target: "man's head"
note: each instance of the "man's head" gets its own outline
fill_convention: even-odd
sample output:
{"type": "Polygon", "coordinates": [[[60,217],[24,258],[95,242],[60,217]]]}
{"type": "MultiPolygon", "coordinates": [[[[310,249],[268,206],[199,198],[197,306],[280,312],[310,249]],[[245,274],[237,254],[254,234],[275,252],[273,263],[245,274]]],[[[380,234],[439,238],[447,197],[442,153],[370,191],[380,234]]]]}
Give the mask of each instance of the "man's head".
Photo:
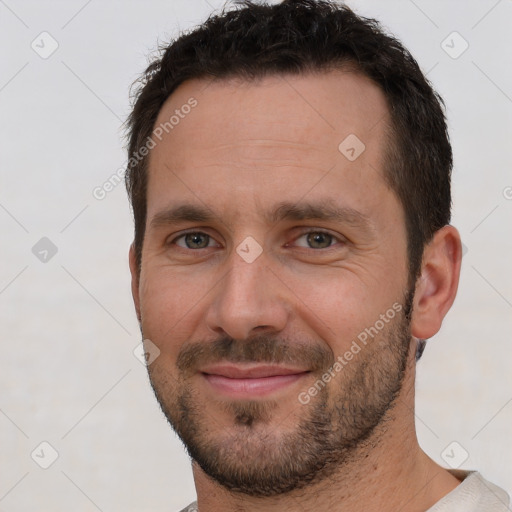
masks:
{"type": "Polygon", "coordinates": [[[439,97],[433,90],[410,54],[397,40],[382,32],[376,21],[358,17],[349,9],[336,3],[310,0],[289,0],[273,6],[244,3],[248,6],[209,19],[197,29],[181,37],[166,48],[162,56],[147,68],[132,112],[129,118],[129,157],[126,181],[135,219],[135,250],[140,267],[147,215],[147,166],[149,158],[140,152],[153,135],[158,114],[168,97],[185,81],[196,78],[207,80],[239,77],[248,81],[270,75],[298,75],[330,69],[356,70],[371,79],[383,93],[388,107],[389,117],[386,133],[387,139],[382,170],[384,178],[398,198],[405,212],[410,270],[413,279],[418,276],[423,247],[437,230],[449,223],[451,202],[450,181],[452,154],[439,97]]]}
{"type": "Polygon", "coordinates": [[[395,405],[411,366],[412,338],[427,338],[436,333],[456,294],[461,246],[455,230],[449,226],[451,153],[440,103],[410,56],[396,41],[380,33],[377,25],[333,4],[298,1],[272,6],[251,5],[215,18],[171,45],[160,61],[151,66],[130,118],[132,164],[126,177],[135,215],[136,235],[130,254],[133,296],[148,351],[155,344],[160,355],[148,366],[152,385],[163,411],[203,471],[228,489],[258,496],[277,495],[325,478],[379,442],[388,426],[411,409],[397,410],[395,405]]]}

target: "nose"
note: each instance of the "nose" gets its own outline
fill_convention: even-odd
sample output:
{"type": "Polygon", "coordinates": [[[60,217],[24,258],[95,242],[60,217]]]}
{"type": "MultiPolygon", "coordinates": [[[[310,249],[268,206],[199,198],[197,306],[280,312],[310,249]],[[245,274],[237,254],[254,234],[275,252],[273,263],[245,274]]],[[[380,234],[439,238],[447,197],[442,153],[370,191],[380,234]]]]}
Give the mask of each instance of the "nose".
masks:
{"type": "Polygon", "coordinates": [[[227,335],[235,339],[243,340],[260,331],[279,332],[285,328],[290,312],[290,306],[286,298],[286,287],[269,266],[264,252],[252,263],[245,262],[234,250],[228,262],[227,272],[212,292],[214,295],[206,316],[207,327],[218,335],[227,335]]]}

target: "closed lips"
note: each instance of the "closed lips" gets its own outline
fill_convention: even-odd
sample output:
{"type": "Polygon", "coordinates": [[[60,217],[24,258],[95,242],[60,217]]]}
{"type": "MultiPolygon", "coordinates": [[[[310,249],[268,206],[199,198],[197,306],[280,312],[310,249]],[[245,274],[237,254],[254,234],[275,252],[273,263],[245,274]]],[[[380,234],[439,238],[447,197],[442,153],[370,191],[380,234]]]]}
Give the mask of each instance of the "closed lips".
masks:
{"type": "Polygon", "coordinates": [[[249,367],[236,366],[230,365],[215,365],[202,370],[202,373],[209,375],[216,375],[233,379],[254,379],[297,374],[307,373],[308,370],[294,368],[290,368],[271,365],[264,365],[249,367]]]}
{"type": "Polygon", "coordinates": [[[301,379],[310,372],[299,368],[290,368],[273,365],[239,366],[228,364],[219,364],[203,369],[201,373],[211,389],[218,395],[222,395],[234,399],[253,399],[256,397],[264,397],[283,390],[301,379]]]}

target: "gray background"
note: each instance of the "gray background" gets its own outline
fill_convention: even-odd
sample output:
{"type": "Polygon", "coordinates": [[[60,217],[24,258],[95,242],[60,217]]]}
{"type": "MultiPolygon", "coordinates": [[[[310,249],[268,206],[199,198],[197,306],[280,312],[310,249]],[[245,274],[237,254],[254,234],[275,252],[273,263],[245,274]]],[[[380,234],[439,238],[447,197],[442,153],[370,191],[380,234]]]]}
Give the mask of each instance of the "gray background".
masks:
{"type": "MultiPolygon", "coordinates": [[[[211,0],[123,1],[76,0],[55,2],[0,0],[0,232],[0,320],[1,324],[0,403],[0,511],[8,512],[32,510],[75,511],[174,511],[195,499],[189,461],[152,395],[144,366],[132,353],[140,339],[130,293],[127,257],[133,223],[122,183],[98,201],[92,193],[125,163],[121,126],[129,110],[128,87],[146,65],[146,55],[162,42],[200,21],[222,3],[211,0]],[[56,51],[48,56],[54,42],[59,43],[56,51]]],[[[510,62],[512,1],[377,1],[354,1],[349,4],[359,13],[380,19],[388,29],[404,41],[445,100],[455,155],[453,224],[459,228],[467,251],[464,257],[459,295],[439,334],[429,342],[418,372],[417,426],[420,444],[439,463],[479,470],[492,481],[512,491],[511,459],[512,377],[510,372],[512,323],[512,273],[510,265],[512,223],[511,128],[512,67],[510,62]]]]}

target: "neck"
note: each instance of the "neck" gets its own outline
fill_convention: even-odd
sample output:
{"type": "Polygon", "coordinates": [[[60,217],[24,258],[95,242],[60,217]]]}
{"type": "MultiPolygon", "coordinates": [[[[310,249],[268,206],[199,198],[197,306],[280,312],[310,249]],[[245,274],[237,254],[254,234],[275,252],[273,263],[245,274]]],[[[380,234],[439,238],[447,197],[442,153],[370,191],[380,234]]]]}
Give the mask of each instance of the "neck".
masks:
{"type": "Polygon", "coordinates": [[[414,351],[411,351],[403,386],[391,409],[363,447],[359,448],[350,461],[344,463],[332,477],[299,490],[269,498],[258,498],[228,491],[205,474],[197,464],[193,462],[193,471],[198,500],[198,512],[301,512],[305,510],[365,512],[377,511],[381,512],[396,511],[418,512],[427,510],[460,483],[456,478],[429,458],[420,448],[416,436],[414,421],[414,391],[415,369],[414,351]]]}

